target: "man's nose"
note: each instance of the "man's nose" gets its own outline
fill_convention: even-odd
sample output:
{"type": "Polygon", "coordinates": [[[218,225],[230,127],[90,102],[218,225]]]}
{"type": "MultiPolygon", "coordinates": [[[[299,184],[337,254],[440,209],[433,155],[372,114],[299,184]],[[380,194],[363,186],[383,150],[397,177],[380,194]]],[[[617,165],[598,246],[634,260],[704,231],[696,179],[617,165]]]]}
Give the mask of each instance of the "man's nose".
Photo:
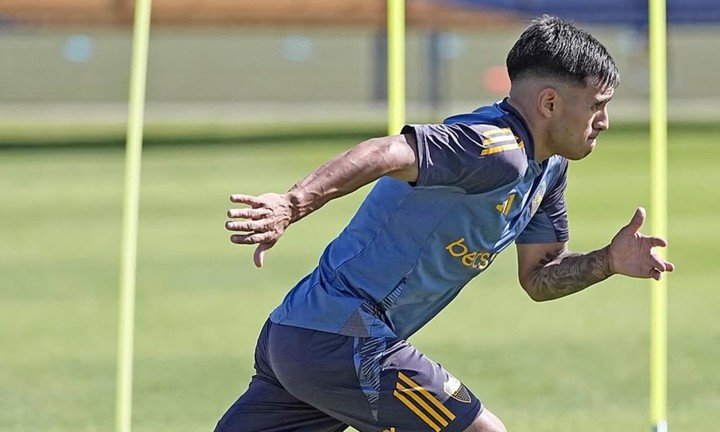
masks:
{"type": "Polygon", "coordinates": [[[609,114],[608,116],[607,108],[603,108],[603,109],[598,115],[592,127],[597,130],[604,131],[608,130],[610,125],[609,114]]]}

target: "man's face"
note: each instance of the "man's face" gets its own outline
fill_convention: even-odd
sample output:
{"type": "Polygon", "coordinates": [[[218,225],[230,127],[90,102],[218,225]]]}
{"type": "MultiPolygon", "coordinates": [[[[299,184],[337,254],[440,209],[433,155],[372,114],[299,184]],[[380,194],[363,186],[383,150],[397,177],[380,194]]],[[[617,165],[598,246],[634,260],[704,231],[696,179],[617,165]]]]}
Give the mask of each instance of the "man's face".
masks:
{"type": "Polygon", "coordinates": [[[579,160],[590,154],[594,148],[598,135],[609,128],[609,120],[607,105],[613,95],[614,91],[612,87],[599,87],[591,80],[586,80],[586,86],[567,85],[562,87],[559,92],[562,102],[559,106],[558,115],[554,117],[551,128],[551,134],[555,153],[572,160],[579,160]]]}

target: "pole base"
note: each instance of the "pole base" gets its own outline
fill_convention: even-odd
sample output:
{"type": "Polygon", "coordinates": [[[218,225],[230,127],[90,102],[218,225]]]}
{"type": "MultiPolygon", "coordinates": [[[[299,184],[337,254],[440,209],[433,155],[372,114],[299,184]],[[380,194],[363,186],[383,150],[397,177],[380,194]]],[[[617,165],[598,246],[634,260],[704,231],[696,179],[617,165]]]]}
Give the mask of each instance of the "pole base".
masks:
{"type": "Polygon", "coordinates": [[[652,432],[667,432],[668,428],[667,427],[667,423],[666,421],[662,421],[652,426],[652,432]]]}

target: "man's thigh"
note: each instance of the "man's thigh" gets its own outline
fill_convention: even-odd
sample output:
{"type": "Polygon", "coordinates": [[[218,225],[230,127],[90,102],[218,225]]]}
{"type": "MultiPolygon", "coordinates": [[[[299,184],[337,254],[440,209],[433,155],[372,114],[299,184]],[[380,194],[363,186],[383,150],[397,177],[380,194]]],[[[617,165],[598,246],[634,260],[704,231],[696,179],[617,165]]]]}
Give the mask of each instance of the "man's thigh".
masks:
{"type": "Polygon", "coordinates": [[[218,422],[215,432],[339,432],[348,428],[345,424],[292,395],[278,381],[271,367],[268,356],[268,342],[270,329],[272,325],[268,320],[259,335],[255,352],[255,366],[256,374],[252,379],[247,391],[231,406],[218,422]]]}
{"type": "Polygon", "coordinates": [[[460,432],[466,429],[482,411],[482,404],[463,384],[438,364],[432,361],[404,340],[399,339],[351,337],[273,324],[270,332],[269,343],[270,362],[279,383],[293,396],[362,432],[392,431],[397,432],[460,432]]]}
{"type": "Polygon", "coordinates": [[[255,376],[246,392],[230,407],[217,424],[215,432],[339,432],[347,429],[346,425],[289,394],[283,388],[255,376]]]}

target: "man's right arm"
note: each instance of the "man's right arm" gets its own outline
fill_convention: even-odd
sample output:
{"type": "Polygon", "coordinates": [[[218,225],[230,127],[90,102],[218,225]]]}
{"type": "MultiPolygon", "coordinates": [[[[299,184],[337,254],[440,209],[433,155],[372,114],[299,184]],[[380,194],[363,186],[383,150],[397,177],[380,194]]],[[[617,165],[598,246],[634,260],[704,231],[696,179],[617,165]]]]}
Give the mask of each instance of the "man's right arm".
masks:
{"type": "Polygon", "coordinates": [[[331,200],[348,194],[384,176],[389,176],[410,182],[416,182],[418,178],[418,164],[417,145],[413,134],[405,134],[367,140],[329,161],[298,182],[285,194],[269,193],[257,196],[235,194],[230,197],[233,203],[245,204],[251,207],[230,209],[227,214],[232,220],[226,222],[226,229],[243,233],[231,235],[231,242],[241,244],[259,244],[253,257],[256,267],[262,267],[265,252],[272,247],[290,224],[318,209],[331,200]]]}

